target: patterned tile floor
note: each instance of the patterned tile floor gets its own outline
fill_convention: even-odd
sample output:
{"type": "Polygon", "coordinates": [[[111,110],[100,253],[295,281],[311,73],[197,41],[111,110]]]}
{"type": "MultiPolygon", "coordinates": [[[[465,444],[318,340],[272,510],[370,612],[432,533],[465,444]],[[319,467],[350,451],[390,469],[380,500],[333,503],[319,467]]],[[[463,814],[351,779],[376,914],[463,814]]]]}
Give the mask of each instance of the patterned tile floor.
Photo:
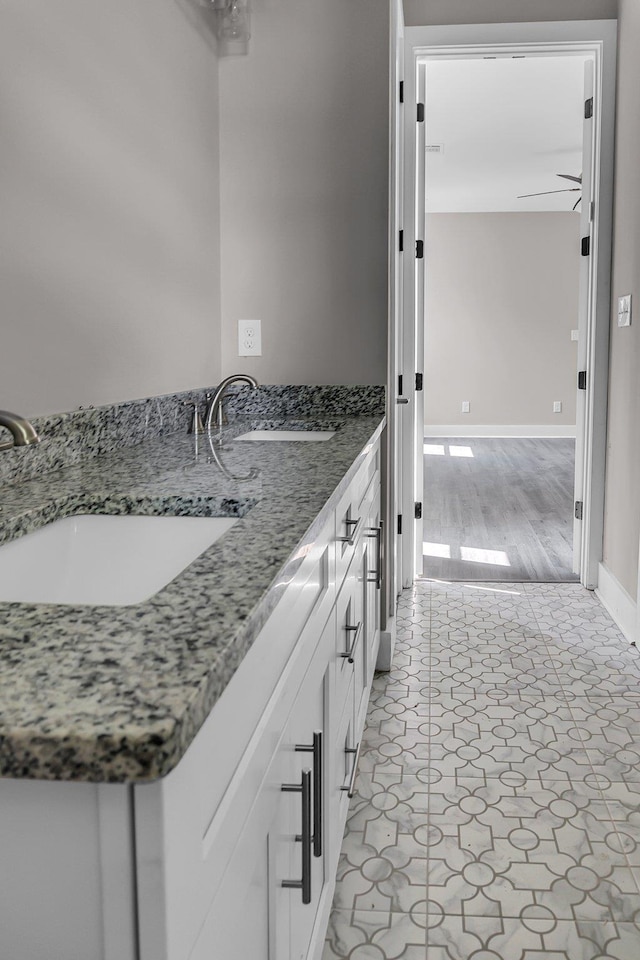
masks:
{"type": "Polygon", "coordinates": [[[361,757],[357,795],[352,799],[340,860],[336,893],[322,960],[640,960],[640,655],[623,637],[595,596],[576,584],[456,584],[419,581],[400,600],[396,652],[392,671],[375,677],[361,757]]]}

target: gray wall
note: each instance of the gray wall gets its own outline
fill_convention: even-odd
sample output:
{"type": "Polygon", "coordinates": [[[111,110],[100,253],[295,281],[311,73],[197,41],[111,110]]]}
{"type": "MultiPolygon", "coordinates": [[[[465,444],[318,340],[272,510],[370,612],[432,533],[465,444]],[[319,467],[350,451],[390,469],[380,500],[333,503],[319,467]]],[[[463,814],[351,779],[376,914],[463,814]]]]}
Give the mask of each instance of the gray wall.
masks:
{"type": "Polygon", "coordinates": [[[581,19],[615,19],[617,15],[617,0],[404,0],[405,20],[407,26],[450,24],[505,22],[536,22],[581,19]]]}
{"type": "Polygon", "coordinates": [[[270,0],[254,3],[251,52],[247,59],[220,61],[221,116],[222,336],[223,373],[244,371],[268,383],[384,383],[386,378],[388,138],[388,0],[270,0]],[[263,357],[237,358],[237,320],[262,319],[263,357]]]}
{"type": "Polygon", "coordinates": [[[638,179],[638,159],[640,155],[640,112],[638,108],[638,92],[640,88],[640,6],[637,0],[621,0],[619,18],[619,60],[616,147],[613,274],[612,283],[612,315],[605,516],[604,562],[632,597],[636,597],[640,532],[640,185],[638,179]],[[635,315],[630,328],[617,328],[617,297],[632,293],[635,315]]]}
{"type": "Polygon", "coordinates": [[[0,406],[28,416],[177,390],[215,382],[219,375],[219,226],[217,60],[207,17],[192,0],[156,0],[151,7],[142,0],[3,0],[0,36],[0,191],[0,308],[3,314],[0,353],[0,406]]]}
{"type": "Polygon", "coordinates": [[[579,215],[572,213],[466,213],[430,214],[427,218],[426,247],[425,403],[427,424],[493,425],[575,425],[577,344],[570,339],[571,329],[578,326],[579,240],[579,215]],[[470,400],[470,414],[461,414],[461,400],[470,400]],[[554,400],[563,401],[562,414],[552,413],[554,400]]]}

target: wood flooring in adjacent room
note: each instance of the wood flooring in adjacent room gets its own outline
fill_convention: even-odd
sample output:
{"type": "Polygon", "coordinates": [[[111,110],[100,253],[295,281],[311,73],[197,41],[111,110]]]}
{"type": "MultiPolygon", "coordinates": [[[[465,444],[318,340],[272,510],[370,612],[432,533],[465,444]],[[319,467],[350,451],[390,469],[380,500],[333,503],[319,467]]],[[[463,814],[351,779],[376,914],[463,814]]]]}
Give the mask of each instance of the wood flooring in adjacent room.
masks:
{"type": "Polygon", "coordinates": [[[578,579],[572,571],[575,440],[566,438],[424,438],[424,577],[453,581],[574,581],[578,579]]]}

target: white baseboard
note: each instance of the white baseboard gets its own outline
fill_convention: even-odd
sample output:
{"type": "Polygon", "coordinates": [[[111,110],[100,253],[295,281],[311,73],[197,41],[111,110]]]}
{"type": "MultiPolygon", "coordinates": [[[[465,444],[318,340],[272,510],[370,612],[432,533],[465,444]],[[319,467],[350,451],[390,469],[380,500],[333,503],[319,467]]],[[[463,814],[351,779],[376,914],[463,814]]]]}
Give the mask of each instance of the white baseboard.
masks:
{"type": "Polygon", "coordinates": [[[598,585],[595,592],[598,597],[627,639],[631,642],[635,642],[637,638],[637,603],[632,599],[613,574],[601,562],[598,566],[598,585]]]}
{"type": "Polygon", "coordinates": [[[554,438],[559,437],[576,438],[576,425],[570,425],[430,425],[425,425],[424,432],[425,438],[434,437],[482,437],[505,438],[509,437],[520,438],[554,438]]]}

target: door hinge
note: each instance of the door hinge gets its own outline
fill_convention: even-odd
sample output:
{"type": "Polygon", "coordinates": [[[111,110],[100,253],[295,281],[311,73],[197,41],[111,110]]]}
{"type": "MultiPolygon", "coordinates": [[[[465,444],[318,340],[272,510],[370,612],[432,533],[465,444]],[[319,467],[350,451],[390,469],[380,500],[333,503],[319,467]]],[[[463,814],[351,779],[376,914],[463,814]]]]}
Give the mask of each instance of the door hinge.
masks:
{"type": "Polygon", "coordinates": [[[402,535],[402,516],[400,513],[397,517],[397,531],[398,535],[402,535]]]}
{"type": "Polygon", "coordinates": [[[425,110],[424,103],[417,103],[417,122],[424,122],[425,114],[425,110]]]}
{"type": "Polygon", "coordinates": [[[591,238],[589,234],[588,236],[582,238],[581,243],[581,256],[590,256],[590,242],[591,238]]]}
{"type": "Polygon", "coordinates": [[[423,373],[415,373],[415,391],[423,391],[423,373]]]}
{"type": "Polygon", "coordinates": [[[399,101],[400,103],[404,103],[404,81],[402,80],[400,81],[399,82],[399,101]]]}
{"type": "Polygon", "coordinates": [[[578,371],[578,390],[586,390],[587,386],[587,371],[578,371]]]}
{"type": "Polygon", "coordinates": [[[582,520],[583,516],[583,501],[575,501],[575,506],[574,515],[577,520],[582,520]]]}
{"type": "Polygon", "coordinates": [[[399,232],[399,252],[403,252],[404,246],[404,231],[401,229],[399,232]]]}
{"type": "Polygon", "coordinates": [[[594,103],[593,96],[585,101],[585,105],[584,116],[585,119],[591,119],[593,116],[593,111],[594,103]]]}
{"type": "Polygon", "coordinates": [[[403,395],[403,375],[398,375],[398,395],[401,396],[403,395]]]}
{"type": "Polygon", "coordinates": [[[414,515],[415,519],[422,519],[422,502],[415,502],[414,509],[414,515]]]}
{"type": "Polygon", "coordinates": [[[423,240],[416,240],[416,259],[422,259],[424,255],[424,244],[423,240]]]}

